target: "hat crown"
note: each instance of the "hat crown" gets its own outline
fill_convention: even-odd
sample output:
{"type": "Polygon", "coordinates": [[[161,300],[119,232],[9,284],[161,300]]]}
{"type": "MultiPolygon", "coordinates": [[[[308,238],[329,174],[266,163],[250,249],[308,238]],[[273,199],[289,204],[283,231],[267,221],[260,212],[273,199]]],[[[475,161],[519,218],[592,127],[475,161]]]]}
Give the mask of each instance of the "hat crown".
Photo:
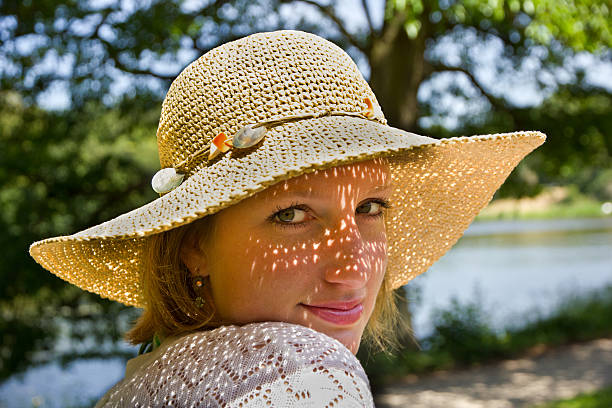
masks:
{"type": "Polygon", "coordinates": [[[348,54],[335,44],[311,33],[293,30],[280,30],[271,32],[257,33],[219,46],[209,51],[186,67],[173,82],[164,100],[157,135],[158,146],[161,168],[170,167],[188,160],[195,153],[210,145],[213,138],[221,132],[231,136],[246,125],[293,115],[301,115],[328,110],[356,112],[363,111],[366,107],[364,99],[369,98],[377,115],[373,119],[383,124],[387,124],[374,93],[348,54]]]}

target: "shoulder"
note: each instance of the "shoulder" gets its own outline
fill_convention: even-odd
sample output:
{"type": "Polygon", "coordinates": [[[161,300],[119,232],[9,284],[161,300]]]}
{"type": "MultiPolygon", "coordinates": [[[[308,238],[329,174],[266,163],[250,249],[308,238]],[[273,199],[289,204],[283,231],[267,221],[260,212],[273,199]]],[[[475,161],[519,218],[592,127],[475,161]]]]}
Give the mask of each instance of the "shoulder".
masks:
{"type": "Polygon", "coordinates": [[[142,396],[148,404],[166,403],[170,394],[174,395],[176,402],[184,404],[192,401],[207,401],[212,404],[246,406],[272,401],[274,406],[324,406],[330,403],[335,406],[373,406],[372,398],[367,377],[359,361],[342,343],[324,334],[303,326],[279,322],[265,322],[236,326],[224,326],[214,330],[191,333],[165,342],[159,347],[157,356],[151,363],[136,370],[131,378],[126,378],[123,386],[133,387],[129,394],[142,396]]]}
{"type": "MultiPolygon", "coordinates": [[[[226,384],[236,389],[232,396],[235,402],[247,403],[253,399],[268,398],[277,406],[310,406],[325,406],[329,403],[338,406],[373,406],[368,379],[361,365],[354,355],[339,341],[315,330],[299,325],[280,322],[264,322],[238,326],[229,326],[215,330],[213,342],[226,352],[226,362],[231,361],[236,380],[242,381],[240,389],[235,388],[235,384],[226,384]]],[[[214,365],[215,361],[210,360],[207,365],[214,365]]]]}

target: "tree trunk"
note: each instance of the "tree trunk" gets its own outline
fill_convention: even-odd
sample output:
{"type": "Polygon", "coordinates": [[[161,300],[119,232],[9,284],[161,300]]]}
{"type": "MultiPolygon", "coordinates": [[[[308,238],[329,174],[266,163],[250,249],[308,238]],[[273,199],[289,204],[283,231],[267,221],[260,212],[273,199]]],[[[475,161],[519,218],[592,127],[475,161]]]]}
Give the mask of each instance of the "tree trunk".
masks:
{"type": "Polygon", "coordinates": [[[413,39],[409,38],[404,27],[405,17],[404,13],[397,13],[390,19],[386,20],[380,36],[372,38],[371,52],[369,56],[371,71],[370,84],[377,97],[389,124],[393,126],[410,131],[415,131],[418,114],[417,92],[424,77],[425,51],[425,24],[419,31],[417,37],[413,39]]]}

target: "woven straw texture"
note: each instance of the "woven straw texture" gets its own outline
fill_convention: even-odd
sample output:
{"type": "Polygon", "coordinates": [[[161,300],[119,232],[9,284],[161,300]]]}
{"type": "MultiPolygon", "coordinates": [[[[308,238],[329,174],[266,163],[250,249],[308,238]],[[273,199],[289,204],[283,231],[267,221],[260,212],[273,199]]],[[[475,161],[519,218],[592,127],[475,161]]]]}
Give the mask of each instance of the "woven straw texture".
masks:
{"type": "Polygon", "coordinates": [[[224,326],[214,330],[197,332],[174,339],[167,339],[155,350],[128,361],[125,378],[108,391],[95,407],[158,407],[165,406],[200,407],[374,407],[368,379],[359,361],[342,343],[324,334],[303,326],[279,322],[250,323],[243,326],[224,326]]]}
{"type": "Polygon", "coordinates": [[[236,203],[280,181],[320,169],[381,157],[389,160],[394,191],[390,201],[394,207],[387,212],[386,222],[389,259],[387,272],[394,287],[398,287],[425,271],[453,245],[515,167],[526,155],[546,140],[540,131],[454,138],[437,140],[388,126],[374,94],[350,57],[336,45],[316,35],[300,31],[282,30],[251,35],[213,49],[188,66],[173,82],[163,103],[157,135],[161,168],[181,166],[187,177],[180,186],[150,203],[114,219],[72,235],[47,239],[31,244],[30,253],[42,266],[58,276],[84,289],[128,305],[143,307],[145,303],[140,290],[140,254],[149,236],[185,224],[236,203]],[[364,98],[369,98],[374,106],[374,115],[369,119],[343,115],[334,115],[282,123],[268,129],[262,141],[247,149],[231,149],[209,161],[206,156],[193,161],[199,152],[210,147],[212,139],[221,132],[231,136],[245,125],[296,115],[321,112],[326,110],[360,112],[365,109],[364,98]]]}

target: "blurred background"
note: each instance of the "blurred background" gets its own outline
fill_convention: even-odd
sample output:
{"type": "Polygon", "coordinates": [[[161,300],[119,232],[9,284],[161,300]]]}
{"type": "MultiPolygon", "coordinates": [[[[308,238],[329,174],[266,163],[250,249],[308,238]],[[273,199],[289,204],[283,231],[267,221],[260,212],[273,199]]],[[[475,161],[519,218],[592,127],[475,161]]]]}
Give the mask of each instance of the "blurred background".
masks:
{"type": "Polygon", "coordinates": [[[538,345],[554,346],[612,336],[612,31],[611,2],[591,0],[320,0],[154,1],[0,0],[0,226],[0,407],[91,407],[104,392],[123,377],[126,360],[138,354],[120,338],[140,312],[76,288],[42,269],[27,254],[31,242],[56,235],[67,235],[109,219],[157,198],[149,183],[158,166],[155,135],[162,101],[171,82],[186,65],[215,46],[262,30],[297,29],[312,32],[337,43],[351,55],[376,94],[390,125],[437,138],[537,129],[548,134],[547,142],[523,160],[453,249],[425,273],[403,288],[404,313],[414,332],[403,334],[403,348],[388,356],[374,355],[364,346],[358,353],[378,394],[392,381],[437,370],[459,368],[518,355],[538,345]]]}

